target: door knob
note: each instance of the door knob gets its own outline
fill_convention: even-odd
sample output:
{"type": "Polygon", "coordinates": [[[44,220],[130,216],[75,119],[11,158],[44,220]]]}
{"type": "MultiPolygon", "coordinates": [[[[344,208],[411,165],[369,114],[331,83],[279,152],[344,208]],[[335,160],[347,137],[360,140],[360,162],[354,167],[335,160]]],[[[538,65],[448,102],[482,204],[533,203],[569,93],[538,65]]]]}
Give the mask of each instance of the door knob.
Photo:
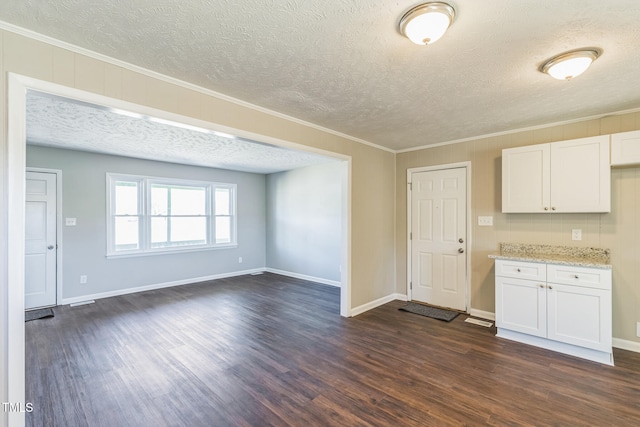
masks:
{"type": "Polygon", "coordinates": [[[464,242],[463,238],[459,238],[459,243],[464,243],[464,242]]]}
{"type": "Polygon", "coordinates": [[[458,251],[458,253],[464,253],[464,249],[463,248],[459,248],[458,251]]]}
{"type": "Polygon", "coordinates": [[[46,247],[48,248],[46,249],[50,250],[54,249],[54,246],[52,245],[50,245],[46,247]]]}

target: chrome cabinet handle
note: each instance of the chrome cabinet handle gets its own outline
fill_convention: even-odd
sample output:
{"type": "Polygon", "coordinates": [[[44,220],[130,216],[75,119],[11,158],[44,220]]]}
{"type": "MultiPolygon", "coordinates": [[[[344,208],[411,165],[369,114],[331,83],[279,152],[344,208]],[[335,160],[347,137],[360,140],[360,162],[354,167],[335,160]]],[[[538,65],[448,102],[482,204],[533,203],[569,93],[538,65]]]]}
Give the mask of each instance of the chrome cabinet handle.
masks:
{"type": "Polygon", "coordinates": [[[554,289],[552,287],[552,286],[549,285],[548,288],[550,290],[554,289]]]}
{"type": "Polygon", "coordinates": [[[539,287],[542,289],[544,289],[544,285],[543,284],[539,284],[539,287]]]}
{"type": "Polygon", "coordinates": [[[575,279],[579,279],[579,276],[577,275],[574,276],[575,279]]]}
{"type": "Polygon", "coordinates": [[[544,210],[547,211],[550,209],[548,207],[544,207],[544,210]]]}
{"type": "Polygon", "coordinates": [[[463,238],[459,238],[459,243],[464,243],[464,242],[463,238]]]}
{"type": "Polygon", "coordinates": [[[516,270],[518,273],[522,271],[521,270],[520,268],[516,268],[518,269],[516,270]]]}
{"type": "Polygon", "coordinates": [[[54,249],[54,246],[52,245],[50,245],[46,247],[48,248],[46,249],[50,250],[54,249]]]}
{"type": "Polygon", "coordinates": [[[552,210],[554,211],[557,209],[554,207],[552,207],[552,210]]]}

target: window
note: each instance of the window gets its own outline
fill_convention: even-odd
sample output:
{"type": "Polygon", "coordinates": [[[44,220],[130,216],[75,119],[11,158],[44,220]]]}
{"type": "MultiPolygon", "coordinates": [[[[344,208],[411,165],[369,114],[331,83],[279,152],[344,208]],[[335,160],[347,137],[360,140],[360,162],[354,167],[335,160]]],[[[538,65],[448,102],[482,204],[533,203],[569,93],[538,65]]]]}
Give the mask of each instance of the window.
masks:
{"type": "Polygon", "coordinates": [[[108,190],[108,256],[138,254],[234,246],[236,242],[235,196],[236,186],[232,184],[176,180],[126,175],[107,174],[108,190]]]}

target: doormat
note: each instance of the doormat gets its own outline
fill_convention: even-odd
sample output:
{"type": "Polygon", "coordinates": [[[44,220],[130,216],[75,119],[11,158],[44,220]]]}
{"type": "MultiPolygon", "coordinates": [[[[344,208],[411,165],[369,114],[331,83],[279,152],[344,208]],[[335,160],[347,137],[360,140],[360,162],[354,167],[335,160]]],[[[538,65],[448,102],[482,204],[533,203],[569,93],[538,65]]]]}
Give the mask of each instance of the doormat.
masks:
{"type": "Polygon", "coordinates": [[[25,322],[40,319],[54,317],[54,313],[52,309],[50,308],[43,308],[45,309],[40,309],[28,311],[25,312],[25,322]]]}
{"type": "Polygon", "coordinates": [[[450,310],[442,309],[438,308],[410,302],[403,306],[398,309],[401,310],[437,319],[442,320],[449,322],[456,318],[459,314],[458,312],[450,310]]]}

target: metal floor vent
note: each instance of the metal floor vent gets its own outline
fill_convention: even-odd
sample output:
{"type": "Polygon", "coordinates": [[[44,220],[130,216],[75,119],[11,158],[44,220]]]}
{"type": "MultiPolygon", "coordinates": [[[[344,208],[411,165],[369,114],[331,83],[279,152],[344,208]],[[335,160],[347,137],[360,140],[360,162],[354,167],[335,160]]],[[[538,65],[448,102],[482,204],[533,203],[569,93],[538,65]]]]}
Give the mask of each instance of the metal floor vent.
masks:
{"type": "Polygon", "coordinates": [[[493,324],[493,322],[486,321],[478,319],[472,318],[468,318],[464,321],[467,322],[478,325],[486,327],[491,327],[493,324]]]}

